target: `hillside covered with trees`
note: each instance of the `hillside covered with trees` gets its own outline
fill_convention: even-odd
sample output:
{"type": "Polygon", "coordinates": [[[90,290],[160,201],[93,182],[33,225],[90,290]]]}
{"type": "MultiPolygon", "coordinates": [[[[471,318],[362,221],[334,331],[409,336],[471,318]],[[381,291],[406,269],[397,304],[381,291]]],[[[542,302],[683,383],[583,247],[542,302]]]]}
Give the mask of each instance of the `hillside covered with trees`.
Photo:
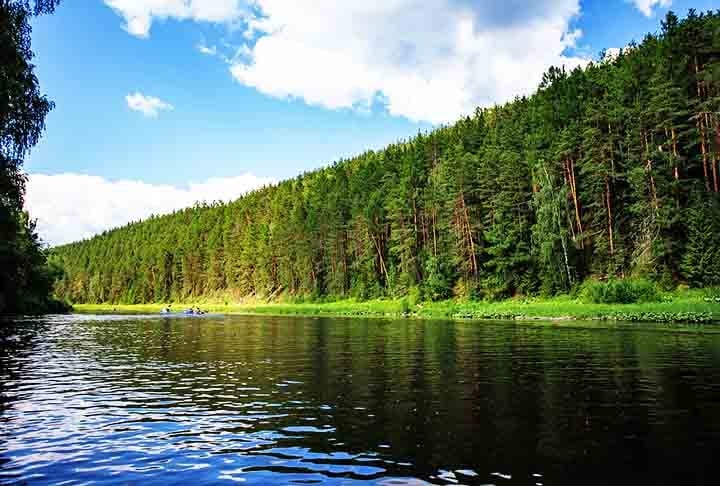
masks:
{"type": "Polygon", "coordinates": [[[91,239],[53,249],[52,258],[65,272],[56,284],[57,296],[75,302],[135,303],[185,301],[201,297],[238,300],[247,297],[371,297],[413,295],[429,300],[457,297],[488,298],[567,292],[587,278],[648,277],[664,285],[720,286],[720,12],[690,13],[681,21],[672,12],[663,20],[661,31],[611,57],[571,72],[551,67],[535,95],[495,107],[480,110],[452,125],[333,165],[254,192],[230,204],[201,205],[110,231],[91,239]]]}

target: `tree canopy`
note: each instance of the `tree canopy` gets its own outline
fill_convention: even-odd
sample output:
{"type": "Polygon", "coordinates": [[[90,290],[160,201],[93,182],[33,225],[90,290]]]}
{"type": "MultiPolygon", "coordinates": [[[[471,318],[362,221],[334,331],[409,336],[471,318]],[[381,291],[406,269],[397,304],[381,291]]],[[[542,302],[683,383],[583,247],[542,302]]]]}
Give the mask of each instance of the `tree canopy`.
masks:
{"type": "Polygon", "coordinates": [[[504,105],[481,109],[453,124],[415,137],[253,192],[230,204],[203,204],[103,233],[91,239],[53,249],[53,260],[66,271],[55,287],[58,295],[76,302],[138,303],[180,300],[208,296],[237,299],[247,296],[343,297],[416,296],[429,300],[455,297],[486,298],[566,292],[585,279],[640,275],[668,284],[719,285],[720,208],[720,12],[690,13],[682,21],[669,12],[658,32],[612,56],[571,71],[551,67],[535,94],[504,105]]]}
{"type": "Polygon", "coordinates": [[[30,15],[52,12],[58,0],[32,2],[0,0],[0,269],[0,313],[33,312],[43,312],[53,304],[50,297],[54,275],[47,266],[45,252],[35,231],[35,225],[23,208],[26,177],[22,169],[23,161],[29,150],[37,144],[45,127],[45,117],[54,105],[41,93],[32,62],[30,15]]]}

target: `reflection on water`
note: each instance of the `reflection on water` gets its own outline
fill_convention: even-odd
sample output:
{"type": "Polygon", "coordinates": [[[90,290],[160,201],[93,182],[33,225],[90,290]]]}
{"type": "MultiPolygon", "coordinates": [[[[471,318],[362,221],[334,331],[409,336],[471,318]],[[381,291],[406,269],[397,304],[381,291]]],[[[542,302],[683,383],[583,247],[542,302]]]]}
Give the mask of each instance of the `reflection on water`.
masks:
{"type": "Polygon", "coordinates": [[[565,329],[531,325],[402,321],[231,317],[199,319],[73,316],[0,324],[0,482],[210,483],[234,480],[250,484],[291,484],[295,483],[360,484],[714,484],[713,453],[720,448],[720,336],[632,330],[565,329]]]}

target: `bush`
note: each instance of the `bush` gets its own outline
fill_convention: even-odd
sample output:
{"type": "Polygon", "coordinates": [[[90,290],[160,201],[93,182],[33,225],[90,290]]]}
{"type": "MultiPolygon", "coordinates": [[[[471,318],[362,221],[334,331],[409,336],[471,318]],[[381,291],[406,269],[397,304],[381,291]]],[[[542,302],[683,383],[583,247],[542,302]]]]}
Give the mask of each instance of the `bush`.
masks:
{"type": "Polygon", "coordinates": [[[661,295],[657,287],[654,283],[647,280],[611,279],[606,282],[592,281],[588,281],[583,284],[580,290],[580,296],[582,300],[592,303],[616,304],[626,304],[640,302],[656,302],[661,299],[661,295]]]}
{"type": "Polygon", "coordinates": [[[400,310],[402,315],[408,315],[410,312],[410,306],[408,302],[407,298],[402,298],[400,301],[400,310]]]}
{"type": "Polygon", "coordinates": [[[477,286],[476,282],[460,277],[455,284],[452,290],[452,297],[463,301],[472,300],[479,300],[480,296],[477,286]]]}
{"type": "Polygon", "coordinates": [[[720,302],[720,287],[706,287],[708,288],[702,289],[701,294],[704,301],[709,302],[720,302]]]}
{"type": "Polygon", "coordinates": [[[410,307],[414,307],[418,305],[422,300],[422,294],[420,288],[416,286],[414,286],[409,289],[407,297],[407,303],[410,307]]]}

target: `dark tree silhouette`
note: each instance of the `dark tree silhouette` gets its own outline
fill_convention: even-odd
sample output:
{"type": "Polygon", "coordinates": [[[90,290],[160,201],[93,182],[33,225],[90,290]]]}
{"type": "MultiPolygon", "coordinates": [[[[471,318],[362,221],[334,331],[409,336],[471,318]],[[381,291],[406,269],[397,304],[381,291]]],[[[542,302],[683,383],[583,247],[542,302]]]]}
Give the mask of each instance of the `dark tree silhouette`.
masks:
{"type": "Polygon", "coordinates": [[[0,0],[0,269],[0,313],[33,312],[45,312],[53,302],[50,298],[53,276],[47,266],[45,254],[35,230],[35,226],[23,208],[25,185],[25,175],[22,169],[23,160],[30,149],[37,144],[45,127],[45,117],[54,106],[40,91],[32,62],[30,15],[53,12],[58,0],[32,2],[0,0]]]}

